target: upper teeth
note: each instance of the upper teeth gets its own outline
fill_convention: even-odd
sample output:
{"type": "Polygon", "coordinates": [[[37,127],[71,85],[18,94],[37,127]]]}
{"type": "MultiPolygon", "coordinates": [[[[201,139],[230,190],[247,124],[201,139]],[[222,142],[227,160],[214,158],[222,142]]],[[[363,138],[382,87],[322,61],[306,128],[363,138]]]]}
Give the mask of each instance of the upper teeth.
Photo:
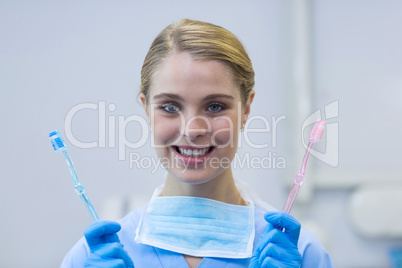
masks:
{"type": "Polygon", "coordinates": [[[178,147],[179,150],[181,154],[188,156],[198,157],[199,156],[205,155],[209,148],[199,149],[190,150],[192,149],[186,149],[178,147]]]}

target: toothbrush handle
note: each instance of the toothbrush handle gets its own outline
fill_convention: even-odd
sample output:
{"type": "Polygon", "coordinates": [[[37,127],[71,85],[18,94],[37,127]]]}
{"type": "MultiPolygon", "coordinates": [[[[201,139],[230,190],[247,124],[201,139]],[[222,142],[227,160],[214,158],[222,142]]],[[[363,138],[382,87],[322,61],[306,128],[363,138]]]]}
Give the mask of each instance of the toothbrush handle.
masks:
{"type": "Polygon", "coordinates": [[[79,194],[79,195],[86,208],[90,214],[93,220],[97,220],[99,219],[97,214],[90,201],[88,197],[85,193],[79,194]]]}
{"type": "Polygon", "coordinates": [[[297,195],[300,188],[300,184],[296,183],[295,182],[290,192],[283,208],[283,211],[290,213],[292,207],[297,195]]]}
{"type": "Polygon", "coordinates": [[[66,148],[60,151],[62,152],[69,167],[70,173],[71,173],[74,185],[74,188],[76,192],[79,196],[88,211],[94,221],[99,219],[97,214],[93,206],[85,192],[85,188],[84,187],[79,181],[78,176],[73,163],[68,153],[66,148]]]}
{"type": "Polygon", "coordinates": [[[78,194],[86,208],[90,214],[93,220],[97,220],[99,219],[95,210],[92,205],[92,204],[89,199],[85,192],[85,188],[80,184],[79,183],[74,187],[77,194],[78,194]]]}

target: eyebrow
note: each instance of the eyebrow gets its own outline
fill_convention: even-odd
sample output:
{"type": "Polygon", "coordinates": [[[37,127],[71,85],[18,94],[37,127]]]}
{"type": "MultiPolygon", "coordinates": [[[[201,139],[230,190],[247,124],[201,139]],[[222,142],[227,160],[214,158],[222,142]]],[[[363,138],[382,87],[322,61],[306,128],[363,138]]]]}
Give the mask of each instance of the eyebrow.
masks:
{"type": "MultiPolygon", "coordinates": [[[[184,101],[184,100],[180,95],[169,93],[161,93],[154,96],[154,99],[168,98],[175,99],[180,101],[184,101]]],[[[203,98],[202,101],[203,102],[219,98],[223,98],[231,100],[234,100],[234,97],[230,95],[222,94],[212,94],[203,98]]]]}

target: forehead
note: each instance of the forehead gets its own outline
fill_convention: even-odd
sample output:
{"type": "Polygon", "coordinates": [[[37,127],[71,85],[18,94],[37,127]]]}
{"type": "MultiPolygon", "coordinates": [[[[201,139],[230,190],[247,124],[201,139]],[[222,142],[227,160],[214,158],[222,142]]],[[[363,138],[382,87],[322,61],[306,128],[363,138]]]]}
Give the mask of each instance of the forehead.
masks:
{"type": "Polygon", "coordinates": [[[187,96],[195,99],[211,94],[227,94],[233,96],[235,100],[240,99],[240,91],[233,81],[232,75],[226,66],[222,62],[215,60],[202,60],[194,59],[189,53],[181,52],[183,53],[174,54],[165,59],[153,76],[150,94],[151,101],[155,95],[162,93],[170,93],[187,96]]]}

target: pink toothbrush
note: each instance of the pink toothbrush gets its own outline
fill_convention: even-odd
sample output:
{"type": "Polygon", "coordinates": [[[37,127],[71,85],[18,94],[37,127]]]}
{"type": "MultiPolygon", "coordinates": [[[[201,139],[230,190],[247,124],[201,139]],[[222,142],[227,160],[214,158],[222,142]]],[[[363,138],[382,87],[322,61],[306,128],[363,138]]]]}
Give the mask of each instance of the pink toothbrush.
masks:
{"type": "Polygon", "coordinates": [[[325,128],[325,122],[318,119],[315,124],[309,136],[309,142],[305,152],[301,167],[299,172],[295,178],[294,184],[288,196],[284,206],[283,211],[290,213],[291,210],[301,185],[303,182],[307,163],[309,155],[314,143],[318,141],[322,138],[325,128]]]}

